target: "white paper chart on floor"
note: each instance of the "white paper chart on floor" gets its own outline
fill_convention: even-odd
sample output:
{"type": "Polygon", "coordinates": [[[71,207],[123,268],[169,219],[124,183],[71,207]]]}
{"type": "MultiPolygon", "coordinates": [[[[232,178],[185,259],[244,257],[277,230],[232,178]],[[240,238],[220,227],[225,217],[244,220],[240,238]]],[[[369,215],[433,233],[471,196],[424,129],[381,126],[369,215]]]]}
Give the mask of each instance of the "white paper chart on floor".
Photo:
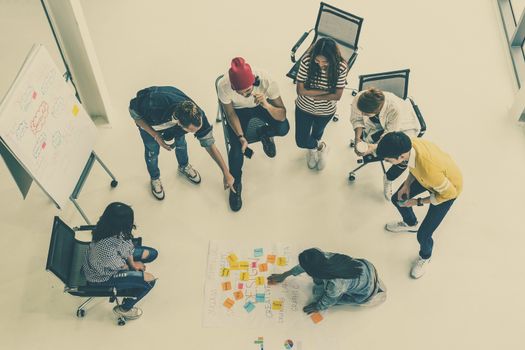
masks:
{"type": "Polygon", "coordinates": [[[211,241],[209,245],[208,258],[204,297],[203,320],[203,327],[223,327],[228,326],[257,328],[283,325],[290,326],[316,326],[311,318],[302,311],[303,307],[312,301],[312,291],[313,283],[310,277],[304,273],[298,276],[290,276],[282,283],[275,285],[268,285],[267,277],[274,273],[281,273],[290,269],[298,263],[299,248],[283,243],[261,243],[257,244],[244,242],[211,241]]]}

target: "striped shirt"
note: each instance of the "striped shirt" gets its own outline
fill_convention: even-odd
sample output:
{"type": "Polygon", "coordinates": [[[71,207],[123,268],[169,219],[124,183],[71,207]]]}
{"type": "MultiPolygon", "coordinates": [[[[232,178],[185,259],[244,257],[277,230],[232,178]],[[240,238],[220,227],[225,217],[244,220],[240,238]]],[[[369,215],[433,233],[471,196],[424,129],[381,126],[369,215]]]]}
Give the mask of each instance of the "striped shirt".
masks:
{"type": "Polygon", "coordinates": [[[131,240],[125,240],[120,237],[112,236],[99,241],[90,243],[82,269],[87,281],[99,283],[108,281],[113,276],[121,270],[127,265],[127,259],[132,255],[134,248],[131,240]]]}
{"type": "MultiPolygon", "coordinates": [[[[333,115],[336,111],[337,100],[321,100],[315,99],[309,96],[298,95],[296,102],[296,106],[302,110],[310,114],[326,116],[329,115],[333,115]]],[[[310,54],[305,54],[301,60],[296,80],[303,83],[306,81],[310,64],[310,54]]],[[[310,89],[329,91],[327,72],[321,71],[320,77],[315,81],[311,83],[310,89]]],[[[341,60],[339,67],[339,74],[336,86],[337,89],[346,87],[346,78],[348,71],[348,67],[345,61],[341,60]]]]}

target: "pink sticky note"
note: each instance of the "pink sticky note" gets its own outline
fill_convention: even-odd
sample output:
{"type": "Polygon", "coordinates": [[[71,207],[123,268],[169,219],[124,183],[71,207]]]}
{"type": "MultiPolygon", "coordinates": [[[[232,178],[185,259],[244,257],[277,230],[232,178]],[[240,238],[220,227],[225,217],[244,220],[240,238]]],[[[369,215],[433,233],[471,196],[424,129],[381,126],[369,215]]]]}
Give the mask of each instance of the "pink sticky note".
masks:
{"type": "Polygon", "coordinates": [[[244,284],[242,283],[238,283],[237,288],[238,289],[243,289],[244,288],[244,284]]]}
{"type": "Polygon", "coordinates": [[[33,91],[32,95],[32,99],[36,99],[37,95],[36,91],[33,91]]]}
{"type": "Polygon", "coordinates": [[[252,268],[256,268],[257,266],[257,262],[252,262],[251,265],[252,268]]]}
{"type": "Polygon", "coordinates": [[[41,146],[42,149],[45,149],[46,145],[47,145],[46,142],[43,142],[41,146]]]}

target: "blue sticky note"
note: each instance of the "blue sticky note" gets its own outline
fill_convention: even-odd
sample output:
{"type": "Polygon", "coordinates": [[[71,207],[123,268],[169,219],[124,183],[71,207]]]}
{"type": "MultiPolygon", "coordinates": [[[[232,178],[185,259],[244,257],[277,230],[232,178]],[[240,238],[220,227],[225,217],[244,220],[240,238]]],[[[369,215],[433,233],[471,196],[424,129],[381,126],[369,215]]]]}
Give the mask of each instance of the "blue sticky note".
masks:
{"type": "Polygon", "coordinates": [[[265,294],[263,293],[257,293],[256,296],[256,302],[260,303],[261,302],[265,302],[265,294]]]}
{"type": "Polygon", "coordinates": [[[244,306],[245,310],[249,313],[255,309],[255,305],[250,301],[248,301],[244,306]]]}
{"type": "Polygon", "coordinates": [[[261,257],[263,254],[263,248],[258,248],[254,249],[254,257],[261,257]]]}

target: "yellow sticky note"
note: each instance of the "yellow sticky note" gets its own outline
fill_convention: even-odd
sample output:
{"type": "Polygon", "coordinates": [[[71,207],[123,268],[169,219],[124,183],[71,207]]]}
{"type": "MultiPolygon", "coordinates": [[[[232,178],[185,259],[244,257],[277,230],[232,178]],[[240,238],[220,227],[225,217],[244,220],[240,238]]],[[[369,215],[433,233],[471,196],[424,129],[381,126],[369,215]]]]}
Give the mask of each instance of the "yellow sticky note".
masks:
{"type": "Polygon", "coordinates": [[[266,281],[266,280],[264,276],[257,276],[255,280],[256,281],[256,285],[259,286],[264,285],[266,281]]]}
{"type": "Polygon", "coordinates": [[[230,270],[239,270],[239,262],[234,262],[230,264],[230,270]]]}
{"type": "Polygon", "coordinates": [[[79,112],[79,108],[76,104],[73,106],[72,113],[75,116],[77,116],[79,112]]]}
{"type": "Polygon", "coordinates": [[[223,281],[222,286],[223,291],[231,290],[232,286],[231,288],[231,282],[227,281],[228,282],[224,282],[223,281]]]}
{"type": "Polygon", "coordinates": [[[267,263],[261,263],[259,266],[259,270],[260,272],[264,272],[268,271],[268,267],[267,263]]]}
{"type": "Polygon", "coordinates": [[[241,272],[240,275],[240,280],[243,281],[248,281],[249,279],[249,273],[247,272],[241,272]]]}
{"type": "Polygon", "coordinates": [[[278,257],[277,260],[277,265],[280,266],[285,266],[287,264],[286,257],[278,257]]]}
{"type": "Polygon", "coordinates": [[[232,252],[229,256],[228,254],[227,260],[231,266],[232,262],[233,263],[237,262],[238,260],[237,256],[233,253],[232,252]]]}
{"type": "Polygon", "coordinates": [[[282,310],[283,303],[282,300],[273,300],[272,303],[272,309],[275,310],[282,310]]]}
{"type": "Polygon", "coordinates": [[[233,294],[235,298],[235,300],[239,300],[243,298],[244,296],[243,292],[241,291],[235,291],[233,294]]]}
{"type": "Polygon", "coordinates": [[[228,277],[230,273],[230,270],[227,268],[222,268],[220,272],[220,276],[224,277],[228,277]]]}
{"type": "Polygon", "coordinates": [[[235,303],[235,301],[230,298],[227,298],[224,302],[223,304],[226,308],[231,309],[235,303]]]}
{"type": "Polygon", "coordinates": [[[239,264],[239,269],[244,270],[248,270],[249,266],[249,262],[247,261],[240,261],[239,264]]]}
{"type": "Polygon", "coordinates": [[[275,255],[267,255],[267,262],[273,264],[275,263],[276,257],[275,255]]]}

